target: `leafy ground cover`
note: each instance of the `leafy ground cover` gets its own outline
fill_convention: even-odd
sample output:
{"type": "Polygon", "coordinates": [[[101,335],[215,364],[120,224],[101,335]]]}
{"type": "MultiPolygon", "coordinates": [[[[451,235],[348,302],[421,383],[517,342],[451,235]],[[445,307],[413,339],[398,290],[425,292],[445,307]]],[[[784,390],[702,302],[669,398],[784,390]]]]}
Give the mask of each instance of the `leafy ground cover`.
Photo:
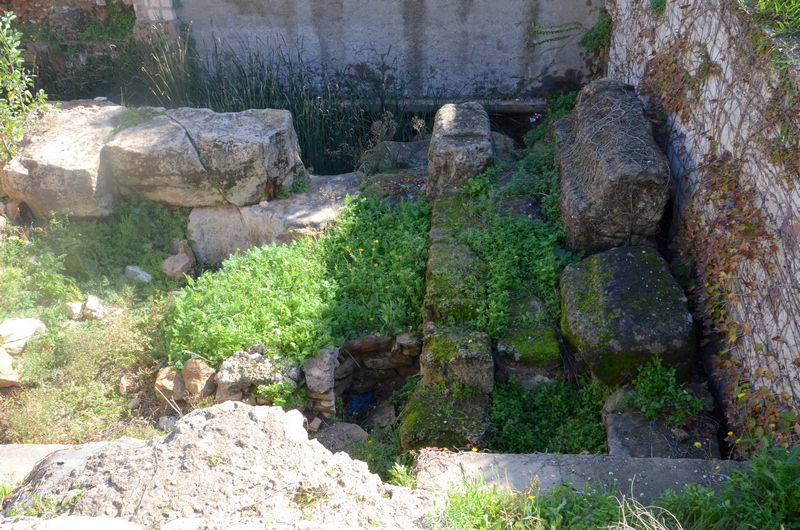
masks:
{"type": "Polygon", "coordinates": [[[10,317],[37,317],[49,327],[45,337],[31,341],[24,356],[19,360],[25,391],[19,394],[4,393],[0,416],[0,443],[76,443],[126,434],[147,436],[156,433],[147,420],[157,407],[151,400],[135,407],[127,406],[131,397],[118,390],[122,380],[131,394],[151,387],[156,360],[150,355],[166,293],[182,285],[160,274],[160,262],[168,256],[173,240],[184,237],[188,220],[187,211],[173,211],[137,198],[131,198],[117,203],[115,214],[108,221],[86,221],[60,220],[35,228],[3,227],[0,232],[0,321],[10,317]],[[83,300],[90,294],[98,296],[106,306],[123,310],[118,314],[112,311],[103,322],[73,322],[66,317],[64,304],[83,300]],[[126,265],[137,265],[154,275],[151,284],[134,284],[123,275],[126,265]]]}
{"type": "Polygon", "coordinates": [[[423,294],[430,207],[425,201],[392,203],[381,197],[358,198],[344,210],[336,224],[318,241],[304,239],[285,246],[266,246],[230,257],[219,271],[206,273],[179,293],[163,327],[170,362],[179,364],[195,353],[217,366],[233,352],[257,344],[263,344],[272,355],[302,362],[321,348],[348,338],[371,333],[417,331],[421,323],[420,308],[423,294]]]}

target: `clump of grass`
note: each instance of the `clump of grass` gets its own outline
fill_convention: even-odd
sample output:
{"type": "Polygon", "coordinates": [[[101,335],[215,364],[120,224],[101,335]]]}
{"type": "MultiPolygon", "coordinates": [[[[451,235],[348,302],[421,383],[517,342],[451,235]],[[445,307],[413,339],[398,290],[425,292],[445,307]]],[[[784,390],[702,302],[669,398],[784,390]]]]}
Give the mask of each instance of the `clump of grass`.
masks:
{"type": "Polygon", "coordinates": [[[602,54],[606,53],[609,49],[612,32],[612,20],[610,16],[605,10],[601,10],[599,14],[597,23],[580,38],[579,45],[584,46],[589,53],[602,54]]]}
{"type": "Polygon", "coordinates": [[[524,140],[527,146],[532,146],[538,142],[544,140],[551,124],[555,121],[571,113],[579,92],[572,92],[567,94],[549,94],[547,97],[547,110],[545,118],[541,123],[537,125],[524,135],[524,140]]]}
{"type": "Polygon", "coordinates": [[[653,420],[663,415],[673,424],[682,424],[702,410],[702,401],[688,393],[677,384],[676,377],[676,372],[674,368],[667,368],[663,366],[660,359],[656,358],[642,367],[639,374],[632,384],[634,392],[626,395],[626,403],[642,411],[647,419],[653,420]]]}
{"type": "Polygon", "coordinates": [[[800,36],[800,0],[742,0],[742,2],[754,15],[756,19],[760,22],[771,26],[779,37],[795,37],[800,36]]]}
{"type": "Polygon", "coordinates": [[[180,365],[193,352],[218,365],[232,353],[258,343],[263,344],[272,355],[301,362],[325,346],[357,335],[417,329],[420,324],[420,309],[424,288],[424,276],[430,208],[426,202],[404,202],[392,204],[383,198],[358,198],[343,211],[335,226],[319,241],[304,239],[285,246],[264,246],[233,256],[224,262],[220,271],[205,274],[176,296],[175,305],[164,325],[169,361],[180,365]]]}
{"type": "Polygon", "coordinates": [[[350,444],[351,457],[366,462],[371,472],[379,475],[384,482],[412,488],[416,486],[416,478],[413,473],[413,455],[403,451],[398,433],[393,427],[382,429],[378,428],[372,431],[369,438],[350,444]]]}
{"type": "Polygon", "coordinates": [[[650,10],[657,15],[661,15],[665,13],[666,9],[666,0],[650,0],[649,5],[650,10]]]}
{"type": "Polygon", "coordinates": [[[124,129],[138,125],[147,121],[154,117],[164,113],[158,111],[151,107],[127,107],[116,119],[116,124],[113,132],[118,132],[124,129]]]}
{"type": "Polygon", "coordinates": [[[605,429],[601,416],[603,403],[613,389],[594,383],[586,383],[579,390],[567,382],[539,383],[532,389],[523,388],[514,378],[506,384],[499,385],[493,393],[489,416],[491,425],[489,435],[491,449],[503,452],[516,453],[551,452],[575,454],[585,452],[601,454],[607,450],[605,429]]]}

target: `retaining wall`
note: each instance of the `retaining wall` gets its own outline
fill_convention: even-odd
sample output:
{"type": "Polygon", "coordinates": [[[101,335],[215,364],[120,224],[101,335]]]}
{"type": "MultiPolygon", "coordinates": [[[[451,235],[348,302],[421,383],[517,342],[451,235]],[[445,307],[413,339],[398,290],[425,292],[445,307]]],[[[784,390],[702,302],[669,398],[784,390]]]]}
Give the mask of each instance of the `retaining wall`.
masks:
{"type": "Polygon", "coordinates": [[[793,67],[777,66],[772,48],[781,45],[758,33],[749,16],[738,8],[738,2],[729,0],[667,1],[666,13],[659,15],[651,11],[643,0],[616,0],[608,6],[614,25],[607,75],[635,86],[646,102],[665,108],[669,133],[668,156],[671,165],[674,218],[672,230],[683,250],[695,253],[694,266],[699,275],[698,302],[719,312],[705,324],[720,331],[733,356],[726,361],[723,355],[717,367],[730,385],[739,375],[751,385],[729,386],[728,403],[731,415],[761,413],[756,404],[769,404],[777,397],[770,417],[758,417],[764,428],[775,424],[778,412],[800,408],[800,194],[797,166],[798,108],[786,88],[796,87],[797,73],[793,67]],[[762,388],[756,400],[749,399],[762,388]],[[747,401],[751,407],[739,407],[747,401]]]}
{"type": "Polygon", "coordinates": [[[215,39],[240,54],[246,50],[263,52],[279,44],[291,54],[301,47],[303,60],[311,73],[322,75],[347,70],[377,83],[388,74],[406,82],[406,97],[423,98],[448,96],[479,97],[539,97],[552,90],[574,90],[587,81],[593,65],[578,42],[583,33],[594,25],[605,0],[401,0],[182,0],[133,0],[138,20],[145,23],[178,21],[189,26],[201,56],[213,49],[215,39]],[[531,34],[532,25],[545,26],[560,32],[531,34]],[[528,48],[528,43],[544,41],[556,36],[563,39],[528,48]]]}

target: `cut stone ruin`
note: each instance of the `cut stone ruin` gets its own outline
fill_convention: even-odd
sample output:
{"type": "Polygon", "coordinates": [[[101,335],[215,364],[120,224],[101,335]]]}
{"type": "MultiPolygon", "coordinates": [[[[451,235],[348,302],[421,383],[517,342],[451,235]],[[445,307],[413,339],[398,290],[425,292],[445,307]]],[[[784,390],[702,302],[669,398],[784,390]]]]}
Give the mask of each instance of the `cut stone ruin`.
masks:
{"type": "Polygon", "coordinates": [[[583,250],[590,254],[621,246],[645,244],[657,232],[669,194],[670,175],[668,162],[654,140],[651,125],[644,115],[642,104],[632,87],[609,79],[602,79],[584,87],[579,96],[572,114],[553,125],[560,177],[560,199],[561,219],[567,229],[566,246],[571,251],[583,250]]]}

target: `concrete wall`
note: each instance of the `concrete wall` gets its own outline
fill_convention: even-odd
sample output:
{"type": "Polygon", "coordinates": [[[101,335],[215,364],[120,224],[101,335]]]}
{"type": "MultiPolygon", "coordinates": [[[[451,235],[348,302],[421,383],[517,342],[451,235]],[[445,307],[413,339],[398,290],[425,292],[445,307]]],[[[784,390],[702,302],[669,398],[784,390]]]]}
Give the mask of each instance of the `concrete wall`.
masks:
{"type": "MultiPolygon", "coordinates": [[[[724,214],[737,216],[732,205],[709,201],[709,172],[702,164],[727,151],[731,154],[740,188],[752,196],[745,208],[756,215],[746,220],[743,213],[727,226],[715,226],[712,236],[721,243],[720,266],[723,258],[735,260],[723,305],[732,319],[726,328],[731,332],[732,364],[720,374],[742,373],[751,382],[751,392],[764,387],[786,405],[800,411],[800,221],[800,192],[796,176],[770,162],[769,142],[780,134],[770,114],[770,104],[778,98],[780,81],[769,58],[754,48],[745,31],[747,18],[737,11],[738,3],[732,0],[705,0],[701,2],[679,2],[668,0],[666,13],[660,16],[651,12],[641,0],[617,0],[608,7],[614,23],[608,75],[642,89],[655,78],[658,60],[663,67],[675,64],[674,75],[688,76],[683,102],[675,102],[674,88],[655,85],[653,101],[670,107],[668,157],[671,165],[677,229],[689,214],[709,228],[724,214]],[[762,223],[764,232],[752,249],[737,247],[743,239],[736,234],[747,223],[762,223]]],[[[732,394],[730,403],[734,408],[746,399],[732,394]]],[[[685,241],[699,235],[684,231],[678,238],[685,241]]],[[[793,128],[800,125],[795,115],[793,128]]],[[[787,75],[796,76],[790,69],[787,75]]]]}
{"type": "MultiPolygon", "coordinates": [[[[407,97],[430,97],[435,95],[493,97],[536,97],[558,88],[574,89],[587,81],[590,67],[577,43],[583,33],[594,25],[605,0],[184,0],[173,7],[165,5],[172,0],[134,0],[139,22],[169,22],[175,14],[181,23],[190,24],[201,55],[210,50],[215,37],[240,52],[244,49],[265,51],[271,45],[282,42],[289,52],[302,45],[304,60],[315,73],[322,74],[349,69],[369,78],[380,79],[382,66],[392,66],[390,73],[407,82],[407,97]],[[565,39],[528,49],[531,25],[548,26],[566,24],[565,39]]],[[[540,41],[553,35],[541,35],[533,38],[540,41]]]]}

